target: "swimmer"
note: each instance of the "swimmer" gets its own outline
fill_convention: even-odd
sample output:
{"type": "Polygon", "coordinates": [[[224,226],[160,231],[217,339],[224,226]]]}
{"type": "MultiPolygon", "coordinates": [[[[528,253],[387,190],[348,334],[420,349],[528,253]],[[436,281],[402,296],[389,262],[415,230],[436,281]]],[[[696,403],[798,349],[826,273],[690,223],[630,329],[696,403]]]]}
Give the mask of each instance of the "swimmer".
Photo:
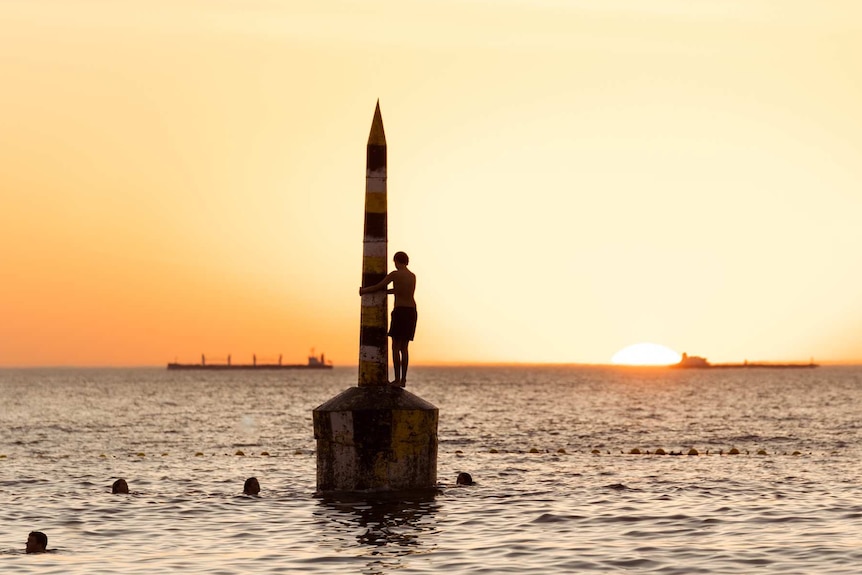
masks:
{"type": "Polygon", "coordinates": [[[396,269],[375,285],[359,288],[359,295],[385,290],[390,282],[394,286],[386,292],[394,295],[394,305],[391,315],[391,322],[388,335],[392,338],[393,366],[395,378],[389,385],[405,387],[409,360],[409,344],[414,338],[417,320],[417,311],[414,296],[416,284],[416,275],[408,269],[409,259],[408,254],[400,251],[395,254],[393,259],[396,269]]]}
{"type": "Polygon", "coordinates": [[[115,481],[112,485],[112,494],[128,494],[129,490],[127,482],[122,478],[115,481]]]}
{"type": "Polygon", "coordinates": [[[42,532],[38,531],[34,531],[29,533],[25,551],[27,554],[36,553],[43,553],[47,551],[48,537],[42,532]]]}
{"type": "Polygon", "coordinates": [[[261,490],[260,485],[256,477],[251,477],[247,479],[246,478],[243,489],[243,493],[247,495],[253,495],[257,496],[261,490]]]}
{"type": "Polygon", "coordinates": [[[469,486],[474,484],[472,477],[469,473],[462,472],[457,475],[456,484],[461,485],[469,486]]]}

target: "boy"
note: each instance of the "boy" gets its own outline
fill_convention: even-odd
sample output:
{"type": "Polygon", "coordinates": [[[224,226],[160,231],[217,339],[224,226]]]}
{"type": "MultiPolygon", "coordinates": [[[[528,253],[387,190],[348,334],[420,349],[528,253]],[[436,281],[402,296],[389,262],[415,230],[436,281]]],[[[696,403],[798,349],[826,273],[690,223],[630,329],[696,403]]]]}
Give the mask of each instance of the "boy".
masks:
{"type": "Polygon", "coordinates": [[[405,387],[409,358],[408,347],[410,342],[414,338],[417,320],[416,304],[414,298],[416,276],[407,267],[409,259],[406,253],[398,251],[393,258],[396,270],[388,274],[381,282],[372,286],[360,288],[359,295],[384,290],[389,283],[393,283],[393,288],[386,291],[394,295],[394,307],[391,314],[391,322],[388,335],[392,338],[393,366],[395,378],[390,384],[405,387]]]}

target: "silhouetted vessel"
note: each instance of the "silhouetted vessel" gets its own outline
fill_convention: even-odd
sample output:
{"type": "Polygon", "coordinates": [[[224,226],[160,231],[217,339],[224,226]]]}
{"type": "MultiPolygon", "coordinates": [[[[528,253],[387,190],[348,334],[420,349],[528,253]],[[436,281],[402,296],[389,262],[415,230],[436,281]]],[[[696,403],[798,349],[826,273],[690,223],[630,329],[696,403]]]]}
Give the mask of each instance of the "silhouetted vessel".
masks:
{"type": "Polygon", "coordinates": [[[306,364],[283,364],[280,355],[277,363],[258,363],[255,355],[251,364],[235,364],[231,362],[231,356],[228,356],[226,363],[207,363],[204,355],[201,356],[201,363],[193,364],[186,364],[173,362],[167,364],[167,369],[172,370],[269,370],[292,369],[333,369],[332,361],[326,361],[323,352],[318,358],[313,352],[308,356],[306,364]]]}
{"type": "Polygon", "coordinates": [[[777,368],[781,369],[792,368],[814,368],[819,366],[812,360],[808,363],[780,363],[758,362],[749,362],[746,360],[742,363],[728,363],[712,364],[708,362],[706,358],[698,356],[690,356],[684,352],[679,363],[670,365],[671,368],[684,369],[704,369],[727,368],[777,368]]]}

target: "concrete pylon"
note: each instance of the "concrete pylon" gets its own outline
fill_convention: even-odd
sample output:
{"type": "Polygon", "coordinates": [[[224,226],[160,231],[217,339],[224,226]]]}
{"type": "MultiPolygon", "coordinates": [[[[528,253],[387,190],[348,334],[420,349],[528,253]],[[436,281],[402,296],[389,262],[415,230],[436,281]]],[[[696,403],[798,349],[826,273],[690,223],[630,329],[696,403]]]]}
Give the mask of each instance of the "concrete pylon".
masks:
{"type": "MultiPolygon", "coordinates": [[[[436,486],[438,408],[400,386],[388,385],[387,306],[386,291],[362,295],[358,385],[344,391],[313,410],[314,435],[317,443],[317,488],[320,493],[370,491],[433,490],[436,486]]],[[[378,101],[367,145],[367,154],[362,286],[375,285],[387,275],[387,225],[386,140],[378,101]]]]}
{"type": "Polygon", "coordinates": [[[436,484],[438,408],[399,386],[380,386],[352,387],[319,406],[313,412],[315,438],[317,442],[317,488],[319,492],[343,492],[433,489],[436,484]]]}

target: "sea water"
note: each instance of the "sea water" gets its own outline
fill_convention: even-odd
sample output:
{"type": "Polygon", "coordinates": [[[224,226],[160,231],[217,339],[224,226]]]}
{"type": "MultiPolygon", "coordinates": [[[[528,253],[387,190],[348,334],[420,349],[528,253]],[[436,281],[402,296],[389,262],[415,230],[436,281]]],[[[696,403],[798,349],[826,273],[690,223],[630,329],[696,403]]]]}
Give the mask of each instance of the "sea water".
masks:
{"type": "Polygon", "coordinates": [[[0,573],[108,574],[119,573],[355,573],[370,574],[471,573],[857,574],[862,566],[862,368],[682,370],[569,366],[507,367],[416,367],[411,369],[408,389],[439,407],[439,491],[426,497],[316,498],[312,409],[357,382],[355,367],[316,371],[177,372],[160,369],[0,369],[0,573]],[[22,552],[30,530],[48,534],[50,553],[29,556],[22,552]],[[262,485],[260,497],[243,496],[242,484],[253,475],[262,485]],[[119,476],[128,480],[130,495],[112,495],[110,485],[119,476]],[[474,476],[475,486],[454,486],[456,475],[464,470],[474,476]]]}

